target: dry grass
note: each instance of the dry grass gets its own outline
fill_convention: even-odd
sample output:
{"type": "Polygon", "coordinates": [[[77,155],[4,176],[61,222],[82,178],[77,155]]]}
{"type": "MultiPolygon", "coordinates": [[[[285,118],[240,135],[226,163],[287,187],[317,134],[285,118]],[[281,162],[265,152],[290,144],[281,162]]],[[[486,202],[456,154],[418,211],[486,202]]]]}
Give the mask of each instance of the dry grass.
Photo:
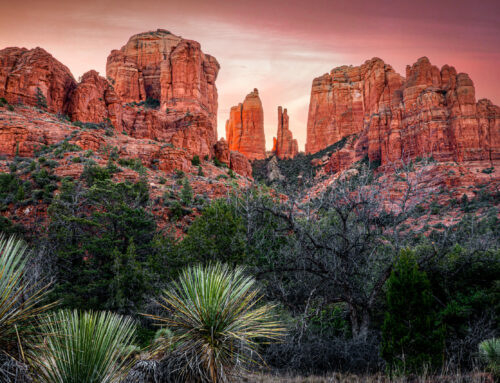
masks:
{"type": "Polygon", "coordinates": [[[433,376],[395,378],[391,381],[386,375],[376,375],[364,376],[334,373],[334,374],[322,377],[318,376],[301,377],[299,376],[278,376],[262,374],[254,374],[242,378],[240,382],[251,383],[390,383],[479,383],[494,383],[494,380],[490,374],[481,373],[465,374],[456,373],[452,374],[433,376]]]}

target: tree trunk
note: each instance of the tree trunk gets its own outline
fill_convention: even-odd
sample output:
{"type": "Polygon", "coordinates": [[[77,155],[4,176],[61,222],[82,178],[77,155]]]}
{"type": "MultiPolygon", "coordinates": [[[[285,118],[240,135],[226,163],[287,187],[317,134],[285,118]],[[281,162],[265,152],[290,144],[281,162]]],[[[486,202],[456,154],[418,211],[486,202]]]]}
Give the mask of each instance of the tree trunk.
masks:
{"type": "Polygon", "coordinates": [[[361,308],[354,305],[349,304],[349,313],[351,322],[352,334],[353,338],[360,338],[363,340],[367,339],[371,318],[369,310],[365,308],[361,308]]]}

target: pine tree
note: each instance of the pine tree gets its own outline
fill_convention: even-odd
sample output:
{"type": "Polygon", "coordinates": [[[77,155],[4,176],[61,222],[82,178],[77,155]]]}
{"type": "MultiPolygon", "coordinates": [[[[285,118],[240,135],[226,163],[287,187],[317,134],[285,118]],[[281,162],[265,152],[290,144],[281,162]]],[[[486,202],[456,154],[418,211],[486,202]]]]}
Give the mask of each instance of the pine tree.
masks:
{"type": "Polygon", "coordinates": [[[386,360],[388,369],[391,375],[395,372],[404,373],[419,372],[424,367],[436,367],[440,364],[443,347],[444,331],[433,308],[433,301],[430,284],[425,272],[419,270],[414,254],[411,250],[407,249],[402,251],[395,267],[388,280],[386,297],[387,309],[382,329],[382,357],[386,360]]]}
{"type": "Polygon", "coordinates": [[[39,87],[37,87],[36,91],[37,107],[38,107],[42,109],[46,109],[47,107],[47,102],[46,98],[43,93],[39,87]]]}
{"type": "Polygon", "coordinates": [[[193,197],[193,190],[187,178],[184,178],[182,186],[181,197],[181,199],[184,205],[190,205],[192,201],[193,197]]]}

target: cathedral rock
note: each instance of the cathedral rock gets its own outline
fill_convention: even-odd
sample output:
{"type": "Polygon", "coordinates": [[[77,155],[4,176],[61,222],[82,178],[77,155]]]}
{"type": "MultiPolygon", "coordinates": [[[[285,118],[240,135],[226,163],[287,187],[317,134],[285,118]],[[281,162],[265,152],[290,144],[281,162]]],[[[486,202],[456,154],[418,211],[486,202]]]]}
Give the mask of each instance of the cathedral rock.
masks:
{"type": "Polygon", "coordinates": [[[226,123],[226,138],[230,151],[237,151],[243,154],[250,160],[262,159],[266,158],[263,112],[262,104],[257,89],[253,89],[255,90],[247,95],[243,103],[231,108],[229,119],[226,123]]]}
{"type": "Polygon", "coordinates": [[[456,72],[455,68],[445,65],[440,69],[433,65],[424,57],[406,69],[406,78],[402,77],[380,59],[375,58],[358,67],[346,66],[339,67],[313,81],[308,119],[306,153],[314,153],[346,137],[351,136],[349,153],[338,153],[345,159],[332,158],[331,171],[339,170],[337,164],[351,162],[344,159],[357,160],[367,155],[370,160],[385,164],[402,158],[433,157],[439,161],[492,161],[500,159],[500,108],[484,98],[476,102],[474,84],[467,74],[456,72]]]}

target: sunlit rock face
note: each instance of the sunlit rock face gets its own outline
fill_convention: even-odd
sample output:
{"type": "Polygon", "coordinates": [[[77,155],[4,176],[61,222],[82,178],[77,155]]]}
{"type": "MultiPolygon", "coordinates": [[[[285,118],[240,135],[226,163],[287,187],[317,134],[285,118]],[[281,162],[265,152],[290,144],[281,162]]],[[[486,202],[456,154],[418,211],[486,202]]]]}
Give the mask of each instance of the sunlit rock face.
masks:
{"type": "Polygon", "coordinates": [[[39,105],[39,97],[45,98],[48,110],[54,113],[62,112],[68,100],[69,95],[76,85],[76,83],[69,69],[42,48],[37,48],[29,50],[24,48],[7,48],[0,51],[0,97],[5,98],[9,102],[13,104],[22,103],[28,105],[35,106],[39,105]]]}
{"type": "Polygon", "coordinates": [[[357,160],[366,155],[370,160],[386,164],[403,158],[432,157],[439,161],[492,161],[500,159],[500,109],[488,100],[480,100],[476,102],[474,86],[467,74],[459,73],[452,67],[445,65],[440,69],[433,65],[424,57],[406,69],[406,79],[399,75],[380,59],[375,58],[358,67],[339,67],[313,81],[307,131],[306,153],[314,153],[346,137],[355,135],[357,139],[341,152],[334,154],[330,165],[332,170],[348,167],[350,159],[357,160]]]}
{"type": "Polygon", "coordinates": [[[277,137],[273,139],[273,151],[279,159],[291,159],[295,157],[298,153],[298,144],[297,140],[293,138],[293,135],[289,128],[289,117],[287,113],[287,108],[283,109],[280,105],[278,108],[278,122],[277,137]]]}
{"type": "Polygon", "coordinates": [[[248,94],[243,102],[238,105],[231,108],[229,118],[226,123],[226,137],[230,151],[237,151],[243,154],[250,160],[262,159],[266,158],[265,147],[264,121],[262,103],[259,96],[258,90],[254,88],[254,91],[248,94]]]}
{"type": "Polygon", "coordinates": [[[127,43],[119,50],[113,50],[108,57],[106,68],[106,76],[113,86],[120,99],[127,103],[145,101],[149,98],[159,100],[161,107],[161,111],[180,116],[188,114],[205,113],[216,138],[217,116],[217,91],[215,83],[220,66],[215,58],[202,52],[199,42],[184,39],[165,30],[159,29],[152,32],[141,33],[131,37],[127,43]]]}

